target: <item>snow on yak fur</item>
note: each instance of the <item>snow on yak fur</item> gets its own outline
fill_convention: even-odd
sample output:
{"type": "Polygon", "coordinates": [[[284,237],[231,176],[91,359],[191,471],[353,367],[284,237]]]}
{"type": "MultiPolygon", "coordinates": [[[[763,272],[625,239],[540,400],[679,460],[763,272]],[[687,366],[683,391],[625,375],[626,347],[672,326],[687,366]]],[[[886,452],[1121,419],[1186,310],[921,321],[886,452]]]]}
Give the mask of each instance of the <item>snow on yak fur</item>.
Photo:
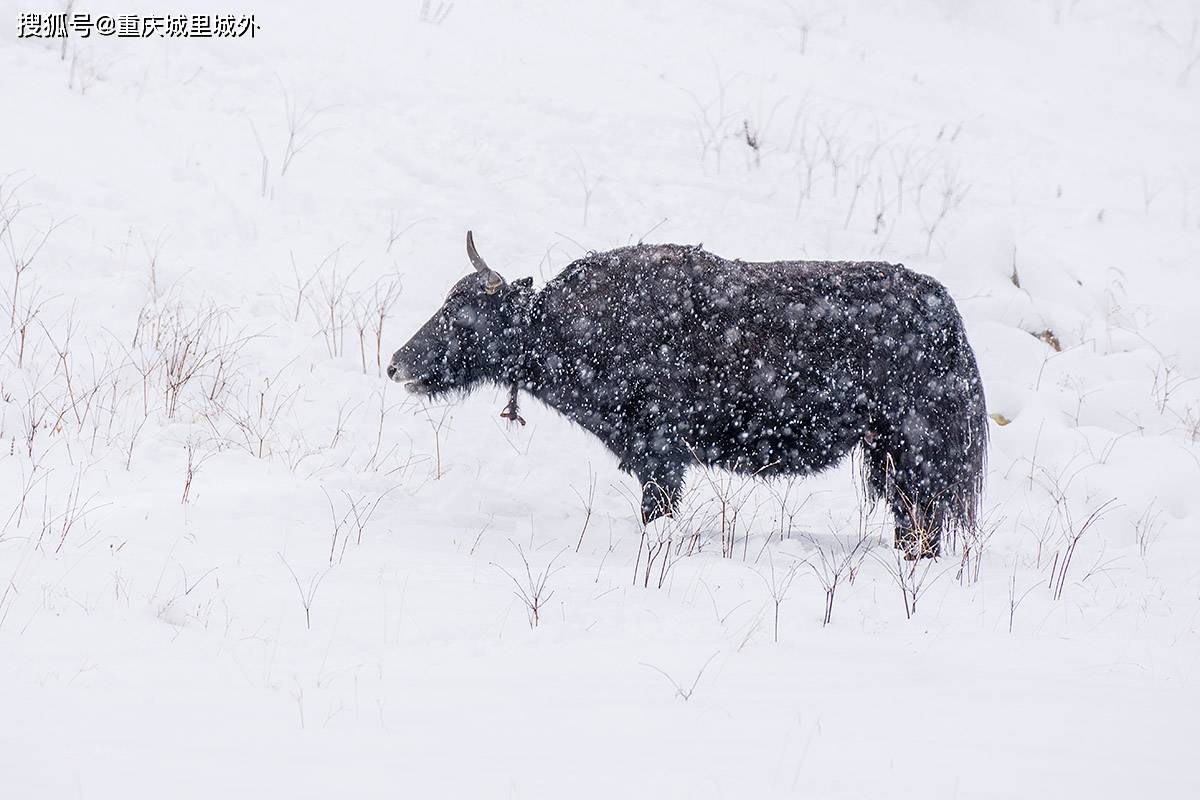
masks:
{"type": "Polygon", "coordinates": [[[912,557],[937,555],[941,533],[976,526],[983,477],[987,431],[982,384],[955,302],[939,282],[898,265],[875,262],[786,261],[759,263],[725,260],[698,247],[642,244],[586,255],[535,293],[529,278],[508,283],[481,259],[468,232],[468,254],[476,270],[457,282],[441,309],[394,356],[387,373],[411,392],[436,396],[493,383],[512,392],[505,416],[517,420],[517,389],[533,395],[598,437],[641,482],[643,522],[673,513],[689,464],[701,463],[755,476],[810,473],[835,465],[857,446],[862,447],[865,481],[872,499],[884,498],[894,512],[896,545],[912,557]]]}

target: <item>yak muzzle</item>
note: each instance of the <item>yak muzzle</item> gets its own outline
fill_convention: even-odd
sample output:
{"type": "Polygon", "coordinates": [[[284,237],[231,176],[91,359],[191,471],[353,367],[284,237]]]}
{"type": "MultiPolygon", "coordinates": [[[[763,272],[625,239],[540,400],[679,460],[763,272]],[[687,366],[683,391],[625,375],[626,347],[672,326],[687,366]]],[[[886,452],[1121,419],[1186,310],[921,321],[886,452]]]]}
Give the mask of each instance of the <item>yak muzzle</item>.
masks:
{"type": "Polygon", "coordinates": [[[411,394],[418,395],[424,395],[430,393],[430,388],[424,379],[412,378],[404,367],[394,362],[387,367],[386,372],[388,378],[395,382],[403,384],[405,390],[411,394]]]}

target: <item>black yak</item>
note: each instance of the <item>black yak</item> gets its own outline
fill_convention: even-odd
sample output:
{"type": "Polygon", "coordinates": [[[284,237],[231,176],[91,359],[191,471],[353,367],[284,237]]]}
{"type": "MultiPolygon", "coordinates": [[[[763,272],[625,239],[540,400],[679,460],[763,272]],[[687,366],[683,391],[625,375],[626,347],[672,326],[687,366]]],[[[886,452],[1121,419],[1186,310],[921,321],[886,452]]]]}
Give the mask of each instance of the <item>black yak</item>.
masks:
{"type": "Polygon", "coordinates": [[[680,495],[688,465],[700,463],[756,476],[811,473],[835,465],[857,446],[862,448],[865,483],[871,498],[885,498],[894,513],[896,544],[910,557],[935,556],[943,531],[969,529],[976,524],[984,467],[987,427],[981,379],[957,307],[941,283],[901,266],[877,262],[788,261],[759,263],[726,260],[695,246],[641,244],[584,256],[535,293],[530,277],[509,283],[485,264],[467,233],[467,250],[475,271],[457,282],[440,310],[394,355],[387,374],[412,392],[435,396],[492,383],[512,391],[504,416],[517,419],[517,390],[531,394],[597,436],[641,482],[643,523],[671,513],[680,495]]]}

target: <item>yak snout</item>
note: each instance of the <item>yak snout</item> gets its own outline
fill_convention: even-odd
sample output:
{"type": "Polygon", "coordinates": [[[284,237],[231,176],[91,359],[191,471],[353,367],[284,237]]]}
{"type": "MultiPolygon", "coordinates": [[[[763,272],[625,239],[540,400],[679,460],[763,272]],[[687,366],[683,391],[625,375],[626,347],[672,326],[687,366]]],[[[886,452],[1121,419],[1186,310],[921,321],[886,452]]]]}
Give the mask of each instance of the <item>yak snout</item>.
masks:
{"type": "Polygon", "coordinates": [[[422,362],[433,360],[428,358],[422,359],[416,354],[411,346],[407,345],[395,353],[386,370],[387,377],[393,381],[402,384],[407,391],[413,394],[426,394],[429,390],[427,380],[423,375],[429,372],[428,365],[424,365],[426,369],[422,369],[422,362]]]}

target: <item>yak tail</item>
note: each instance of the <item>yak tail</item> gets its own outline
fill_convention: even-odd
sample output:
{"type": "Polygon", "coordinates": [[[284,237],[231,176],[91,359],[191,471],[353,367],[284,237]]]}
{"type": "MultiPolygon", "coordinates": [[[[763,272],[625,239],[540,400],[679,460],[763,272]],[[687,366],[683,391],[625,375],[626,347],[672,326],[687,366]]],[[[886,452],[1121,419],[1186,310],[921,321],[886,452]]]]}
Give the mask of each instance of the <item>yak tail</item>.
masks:
{"type": "Polygon", "coordinates": [[[875,399],[870,429],[863,441],[864,482],[871,500],[883,499],[891,506],[896,522],[896,546],[907,551],[909,558],[938,555],[943,534],[973,534],[979,525],[988,433],[985,400],[975,356],[967,340],[963,322],[947,292],[935,283],[936,309],[909,329],[919,331],[916,344],[890,356],[888,366],[871,382],[875,399]]]}

